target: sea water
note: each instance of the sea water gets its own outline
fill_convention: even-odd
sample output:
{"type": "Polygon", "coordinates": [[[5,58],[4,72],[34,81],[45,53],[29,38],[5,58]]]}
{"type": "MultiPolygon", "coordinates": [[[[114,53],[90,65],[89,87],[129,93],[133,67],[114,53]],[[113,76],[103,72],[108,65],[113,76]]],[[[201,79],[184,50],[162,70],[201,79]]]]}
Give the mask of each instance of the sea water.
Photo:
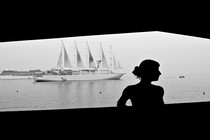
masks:
{"type": "MultiPolygon", "coordinates": [[[[133,76],[125,76],[120,80],[113,80],[91,81],[76,81],[54,82],[34,82],[33,79],[7,80],[0,80],[0,111],[8,111],[31,110],[39,110],[58,109],[81,108],[106,107],[111,107],[116,106],[117,101],[121,95],[123,90],[126,86],[138,83],[140,79],[137,79],[133,76]]],[[[195,102],[210,101],[210,78],[206,76],[191,75],[184,78],[180,78],[177,76],[161,76],[157,82],[152,83],[164,87],[164,102],[167,104],[176,103],[195,102]]],[[[132,104],[128,100],[128,105],[132,104]]]]}

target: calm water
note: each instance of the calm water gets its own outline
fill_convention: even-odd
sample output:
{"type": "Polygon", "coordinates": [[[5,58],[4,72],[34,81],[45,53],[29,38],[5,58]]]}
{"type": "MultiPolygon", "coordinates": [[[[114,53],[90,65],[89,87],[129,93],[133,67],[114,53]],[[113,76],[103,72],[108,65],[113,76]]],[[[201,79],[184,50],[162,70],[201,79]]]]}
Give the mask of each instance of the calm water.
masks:
{"type": "MultiPolygon", "coordinates": [[[[125,87],[130,84],[134,84],[138,82],[134,77],[125,77],[120,80],[91,81],[76,81],[56,82],[34,83],[33,80],[0,80],[0,111],[23,110],[30,110],[53,109],[79,108],[98,107],[103,107],[116,106],[116,103],[125,87]]],[[[187,78],[181,79],[177,77],[160,77],[159,81],[153,83],[160,85],[164,88],[165,92],[164,100],[166,104],[173,103],[191,102],[204,101],[210,101],[210,78],[207,76],[188,76],[187,78]],[[205,92],[205,94],[202,93],[205,92]]]]}

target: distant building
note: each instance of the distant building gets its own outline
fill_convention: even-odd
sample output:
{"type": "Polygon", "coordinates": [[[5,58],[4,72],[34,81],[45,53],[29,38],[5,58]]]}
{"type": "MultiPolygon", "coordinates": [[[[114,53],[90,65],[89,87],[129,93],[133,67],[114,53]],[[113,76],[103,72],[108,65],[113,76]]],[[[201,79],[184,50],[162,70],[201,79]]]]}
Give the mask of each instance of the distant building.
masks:
{"type": "Polygon", "coordinates": [[[24,71],[19,71],[11,69],[7,69],[3,71],[2,72],[0,75],[8,75],[23,76],[28,76],[37,75],[38,72],[38,74],[42,73],[42,71],[38,69],[34,70],[24,71]]]}

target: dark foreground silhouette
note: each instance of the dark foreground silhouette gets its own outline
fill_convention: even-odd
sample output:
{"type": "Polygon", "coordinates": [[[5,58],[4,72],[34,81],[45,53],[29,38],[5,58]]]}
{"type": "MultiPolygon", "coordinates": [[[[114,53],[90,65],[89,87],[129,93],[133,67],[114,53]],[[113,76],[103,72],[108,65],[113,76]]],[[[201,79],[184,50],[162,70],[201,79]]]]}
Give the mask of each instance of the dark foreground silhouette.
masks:
{"type": "Polygon", "coordinates": [[[135,85],[130,85],[126,87],[123,91],[122,95],[119,100],[118,99],[117,106],[120,108],[124,108],[124,110],[127,106],[126,104],[128,100],[130,100],[132,104],[132,108],[136,111],[139,111],[154,110],[163,108],[164,104],[163,98],[164,94],[164,89],[160,86],[154,85],[150,82],[155,81],[157,81],[161,73],[159,70],[159,63],[153,60],[147,59],[149,60],[144,60],[138,67],[137,65],[132,73],[140,79],[140,82],[135,85]]]}

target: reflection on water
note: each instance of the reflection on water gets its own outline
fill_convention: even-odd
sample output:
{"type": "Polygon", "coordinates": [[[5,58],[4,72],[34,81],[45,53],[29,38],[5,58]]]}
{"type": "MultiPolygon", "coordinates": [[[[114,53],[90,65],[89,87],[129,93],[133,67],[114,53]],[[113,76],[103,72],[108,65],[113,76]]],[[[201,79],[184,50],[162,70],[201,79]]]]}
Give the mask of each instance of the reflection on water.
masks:
{"type": "MultiPolygon", "coordinates": [[[[121,80],[115,80],[93,81],[76,81],[54,82],[40,82],[34,83],[33,80],[0,80],[0,111],[11,110],[26,110],[55,109],[78,108],[99,107],[116,106],[117,101],[121,95],[124,88],[128,85],[132,84],[136,84],[139,80],[133,78],[124,78],[121,80]]],[[[164,98],[165,103],[195,102],[198,101],[210,101],[210,77],[203,77],[187,77],[182,79],[175,77],[161,77],[158,81],[153,83],[160,85],[164,88],[165,93],[164,98]],[[205,94],[202,93],[205,92],[205,94]]]]}
{"type": "Polygon", "coordinates": [[[111,106],[115,106],[117,100],[121,93],[123,89],[122,84],[124,82],[117,80],[118,81],[113,80],[115,81],[78,81],[70,82],[72,81],[66,82],[62,82],[58,84],[58,89],[59,89],[57,93],[60,99],[59,103],[61,108],[76,107],[76,108],[81,107],[92,107],[111,106]]]}
{"type": "Polygon", "coordinates": [[[0,80],[0,88],[2,89],[0,92],[0,110],[20,110],[43,109],[50,109],[73,108],[80,108],[93,107],[112,106],[116,106],[116,102],[120,95],[123,89],[125,88],[126,84],[125,80],[115,80],[93,81],[76,81],[54,82],[40,82],[35,83],[31,80],[0,80]]]}

